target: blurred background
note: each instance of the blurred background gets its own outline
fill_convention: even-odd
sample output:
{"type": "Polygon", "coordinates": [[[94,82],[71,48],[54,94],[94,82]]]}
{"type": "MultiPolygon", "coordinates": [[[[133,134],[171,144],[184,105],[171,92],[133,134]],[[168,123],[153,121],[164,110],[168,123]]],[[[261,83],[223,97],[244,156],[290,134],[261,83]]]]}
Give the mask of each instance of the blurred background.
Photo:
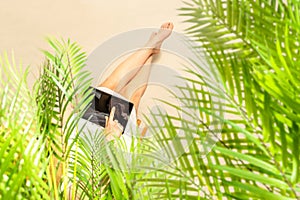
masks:
{"type": "Polygon", "coordinates": [[[10,55],[13,50],[17,63],[21,63],[25,66],[30,65],[30,74],[29,78],[30,82],[38,75],[38,70],[43,60],[43,55],[40,50],[49,48],[45,40],[45,36],[50,36],[61,37],[65,39],[69,38],[73,41],[78,42],[88,54],[103,42],[115,35],[134,29],[152,27],[159,27],[162,22],[171,21],[175,24],[175,31],[182,33],[185,27],[181,22],[182,18],[178,16],[178,10],[183,4],[181,0],[138,0],[122,1],[112,0],[108,1],[100,0],[31,0],[24,1],[18,0],[0,0],[0,53],[7,51],[10,55]]]}

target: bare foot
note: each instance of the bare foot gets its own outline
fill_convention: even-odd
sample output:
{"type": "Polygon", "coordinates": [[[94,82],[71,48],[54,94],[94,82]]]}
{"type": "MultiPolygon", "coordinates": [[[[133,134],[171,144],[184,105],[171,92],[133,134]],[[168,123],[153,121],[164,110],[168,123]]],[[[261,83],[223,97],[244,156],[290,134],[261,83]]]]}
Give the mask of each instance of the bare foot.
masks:
{"type": "Polygon", "coordinates": [[[160,52],[159,51],[159,50],[164,40],[169,37],[172,32],[174,26],[173,23],[169,22],[162,24],[159,31],[157,32],[152,33],[148,42],[146,46],[149,47],[154,48],[154,53],[160,52]]]}

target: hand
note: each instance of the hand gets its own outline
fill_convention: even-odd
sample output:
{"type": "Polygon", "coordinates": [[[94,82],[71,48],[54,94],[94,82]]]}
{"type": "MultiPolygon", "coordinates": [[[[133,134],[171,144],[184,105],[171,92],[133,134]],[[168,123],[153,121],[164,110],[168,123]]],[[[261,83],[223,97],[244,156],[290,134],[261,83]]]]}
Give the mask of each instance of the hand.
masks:
{"type": "Polygon", "coordinates": [[[116,138],[121,136],[124,128],[117,120],[113,120],[115,112],[115,108],[114,106],[111,110],[109,117],[105,116],[106,123],[105,127],[104,132],[108,141],[110,141],[116,138]]]}

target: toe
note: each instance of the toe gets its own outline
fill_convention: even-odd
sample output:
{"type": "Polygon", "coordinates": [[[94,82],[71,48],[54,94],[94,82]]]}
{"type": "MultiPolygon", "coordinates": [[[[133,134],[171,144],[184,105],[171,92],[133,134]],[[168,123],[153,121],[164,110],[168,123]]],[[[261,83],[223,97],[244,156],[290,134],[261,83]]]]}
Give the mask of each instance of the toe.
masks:
{"type": "Polygon", "coordinates": [[[170,23],[165,23],[161,25],[162,30],[163,29],[167,29],[169,25],[168,24],[170,23]]]}
{"type": "Polygon", "coordinates": [[[167,28],[172,30],[174,27],[173,23],[170,22],[168,26],[169,27],[167,28]]]}
{"type": "Polygon", "coordinates": [[[164,29],[173,29],[174,26],[173,23],[169,22],[162,24],[161,28],[164,29]]]}

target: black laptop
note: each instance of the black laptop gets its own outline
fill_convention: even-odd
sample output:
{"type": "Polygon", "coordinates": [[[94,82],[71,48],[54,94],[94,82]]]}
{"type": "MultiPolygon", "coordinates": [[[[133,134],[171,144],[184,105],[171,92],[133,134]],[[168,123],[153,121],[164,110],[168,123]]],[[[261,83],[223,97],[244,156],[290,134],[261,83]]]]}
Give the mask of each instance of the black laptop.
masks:
{"type": "Polygon", "coordinates": [[[130,102],[98,89],[94,88],[92,88],[92,92],[93,98],[82,118],[87,120],[95,124],[105,127],[105,116],[107,116],[108,117],[110,113],[112,108],[115,107],[115,111],[114,120],[117,120],[123,127],[123,134],[125,129],[128,122],[129,118],[130,115],[134,105],[130,102]]]}

